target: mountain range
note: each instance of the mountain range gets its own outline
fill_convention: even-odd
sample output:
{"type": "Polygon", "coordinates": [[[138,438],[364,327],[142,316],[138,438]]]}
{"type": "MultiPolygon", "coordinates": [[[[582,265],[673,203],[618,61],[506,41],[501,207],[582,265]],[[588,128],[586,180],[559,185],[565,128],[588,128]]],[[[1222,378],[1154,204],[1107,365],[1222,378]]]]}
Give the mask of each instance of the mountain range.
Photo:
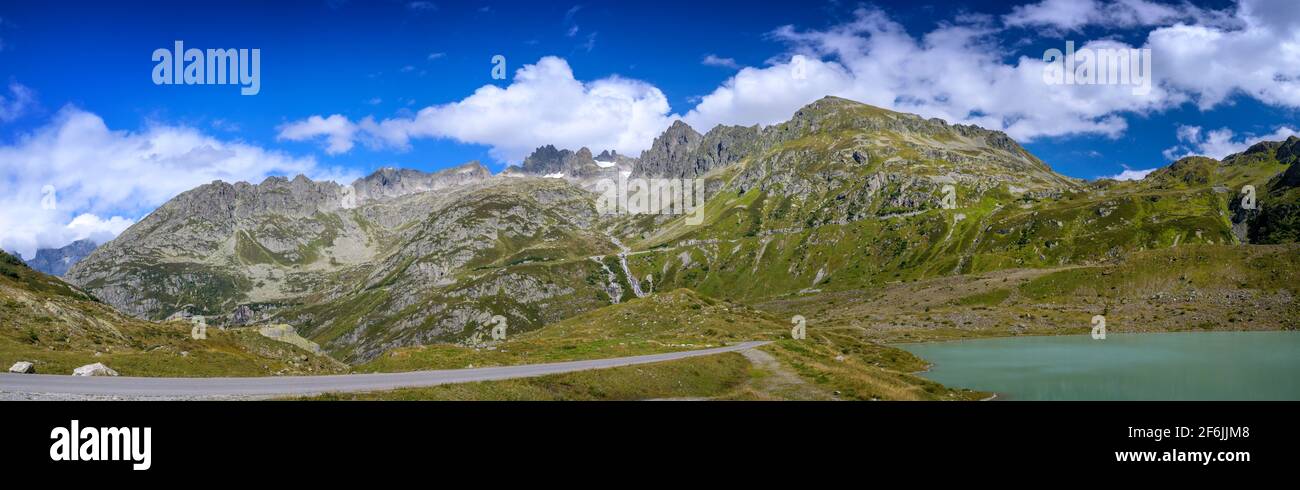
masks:
{"type": "Polygon", "coordinates": [[[1236,247],[1295,242],[1300,235],[1300,172],[1294,164],[1300,139],[1261,143],[1222,160],[1186,157],[1138,181],[1083,181],[1060,175],[1005,134],[828,97],[800,109],[787,122],[765,127],[718,126],[702,134],[679,120],[638,157],[544,146],[497,176],[477,161],[433,173],[387,167],[350,184],[272,177],[258,184],[213,182],[182,193],[71,267],[64,277],[77,290],[135,319],[156,321],[203,314],[213,325],[288,324],[341,361],[358,365],[403,347],[448,343],[470,346],[489,346],[494,317],[504,317],[512,336],[593,311],[678,289],[747,304],[1015,269],[1042,269],[1117,263],[1135,253],[1191,246],[1236,247]],[[704,179],[708,197],[700,225],[673,214],[604,215],[596,209],[595,183],[624,171],[637,178],[704,179]],[[1257,206],[1246,206],[1243,187],[1254,186],[1257,206]]]}

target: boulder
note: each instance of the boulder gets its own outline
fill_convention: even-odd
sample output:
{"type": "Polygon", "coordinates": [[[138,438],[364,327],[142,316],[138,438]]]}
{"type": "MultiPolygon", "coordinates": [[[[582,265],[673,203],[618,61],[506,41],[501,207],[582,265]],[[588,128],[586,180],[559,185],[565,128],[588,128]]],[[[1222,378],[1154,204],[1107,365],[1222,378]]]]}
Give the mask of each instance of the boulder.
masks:
{"type": "Polygon", "coordinates": [[[254,312],[248,305],[241,305],[233,311],[231,315],[231,322],[235,325],[245,325],[253,322],[254,318],[254,312]]]}
{"type": "Polygon", "coordinates": [[[117,372],[101,363],[95,363],[93,364],[85,365],[74,370],[73,375],[76,376],[118,376],[117,372]]]}
{"type": "Polygon", "coordinates": [[[17,362],[9,368],[9,373],[30,374],[35,374],[35,368],[33,363],[24,361],[17,362]]]}

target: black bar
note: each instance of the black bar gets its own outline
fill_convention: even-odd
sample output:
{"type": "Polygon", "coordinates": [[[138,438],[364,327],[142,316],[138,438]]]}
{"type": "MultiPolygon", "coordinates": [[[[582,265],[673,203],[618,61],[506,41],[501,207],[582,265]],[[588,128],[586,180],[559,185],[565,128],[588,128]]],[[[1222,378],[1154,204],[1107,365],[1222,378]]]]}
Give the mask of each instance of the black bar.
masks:
{"type": "Polygon", "coordinates": [[[266,471],[304,473],[311,479],[389,473],[419,468],[494,473],[490,468],[537,469],[595,465],[606,470],[643,471],[648,466],[671,472],[686,472],[691,468],[802,471],[831,468],[882,471],[1068,472],[1095,476],[1138,473],[1176,477],[1251,476],[1283,471],[1295,465],[1298,403],[1254,402],[883,402],[879,403],[625,402],[534,403],[491,402],[10,402],[1,404],[6,420],[2,459],[6,475],[111,475],[126,481],[201,474],[217,479],[249,477],[266,471]],[[151,468],[135,472],[130,461],[52,461],[50,431],[76,419],[81,427],[151,427],[151,468]],[[1116,462],[1116,451],[1173,451],[1249,452],[1249,462],[1116,462]],[[1130,427],[1149,429],[1207,428],[1248,428],[1245,437],[1236,429],[1235,437],[1171,437],[1161,441],[1131,436],[1130,427]]]}

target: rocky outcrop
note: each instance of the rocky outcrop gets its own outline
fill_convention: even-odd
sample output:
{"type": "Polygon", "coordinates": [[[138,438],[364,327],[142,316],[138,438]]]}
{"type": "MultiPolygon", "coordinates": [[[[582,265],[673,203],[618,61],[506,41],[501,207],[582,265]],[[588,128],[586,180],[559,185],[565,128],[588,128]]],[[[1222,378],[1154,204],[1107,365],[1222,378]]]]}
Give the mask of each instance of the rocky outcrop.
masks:
{"type": "MultiPolygon", "coordinates": [[[[602,170],[601,166],[596,163],[597,159],[588,148],[584,147],[575,152],[567,149],[558,149],[552,145],[546,145],[537,149],[525,159],[520,166],[507,169],[507,174],[515,176],[536,176],[572,178],[584,178],[599,174],[602,170]]],[[[602,152],[600,160],[604,162],[612,162],[616,160],[615,155],[607,152],[602,152]]]]}
{"type": "Polygon", "coordinates": [[[28,265],[38,271],[55,276],[63,276],[71,267],[94,251],[97,245],[94,241],[84,239],[75,241],[70,244],[60,248],[50,249],[39,249],[32,260],[27,261],[28,265]]]}
{"type": "Polygon", "coordinates": [[[650,148],[642,152],[633,176],[678,176],[688,172],[687,168],[694,169],[692,154],[699,146],[703,138],[700,134],[684,122],[677,120],[662,134],[655,139],[650,148]]]}
{"type": "Polygon", "coordinates": [[[230,323],[234,325],[246,325],[255,322],[255,312],[247,305],[239,305],[230,315],[230,323]]]}
{"type": "Polygon", "coordinates": [[[353,182],[356,194],[356,205],[418,193],[440,190],[483,182],[493,177],[490,170],[476,160],[461,165],[433,173],[429,173],[408,169],[382,168],[368,176],[353,182]]]}
{"type": "Polygon", "coordinates": [[[33,362],[19,361],[14,364],[10,367],[8,372],[19,374],[33,374],[36,372],[33,362]]]}
{"type": "Polygon", "coordinates": [[[712,170],[732,165],[747,156],[760,152],[771,142],[763,139],[764,131],[760,126],[717,126],[702,136],[684,123],[677,121],[655,141],[651,148],[643,153],[633,173],[633,177],[696,178],[707,174],[712,170]]]}

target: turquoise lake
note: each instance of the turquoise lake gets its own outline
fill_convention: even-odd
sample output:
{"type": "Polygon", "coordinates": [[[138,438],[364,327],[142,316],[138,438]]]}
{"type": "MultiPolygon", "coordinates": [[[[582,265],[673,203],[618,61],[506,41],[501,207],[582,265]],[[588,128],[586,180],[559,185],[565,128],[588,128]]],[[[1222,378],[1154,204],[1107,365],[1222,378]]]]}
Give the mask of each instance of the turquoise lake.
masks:
{"type": "Polygon", "coordinates": [[[1199,332],[1193,333],[1109,334],[1105,340],[1094,340],[1088,335],[1001,338],[895,345],[932,363],[932,369],[919,375],[946,385],[998,393],[998,399],[1023,400],[1300,400],[1300,332],[1199,332]]]}

